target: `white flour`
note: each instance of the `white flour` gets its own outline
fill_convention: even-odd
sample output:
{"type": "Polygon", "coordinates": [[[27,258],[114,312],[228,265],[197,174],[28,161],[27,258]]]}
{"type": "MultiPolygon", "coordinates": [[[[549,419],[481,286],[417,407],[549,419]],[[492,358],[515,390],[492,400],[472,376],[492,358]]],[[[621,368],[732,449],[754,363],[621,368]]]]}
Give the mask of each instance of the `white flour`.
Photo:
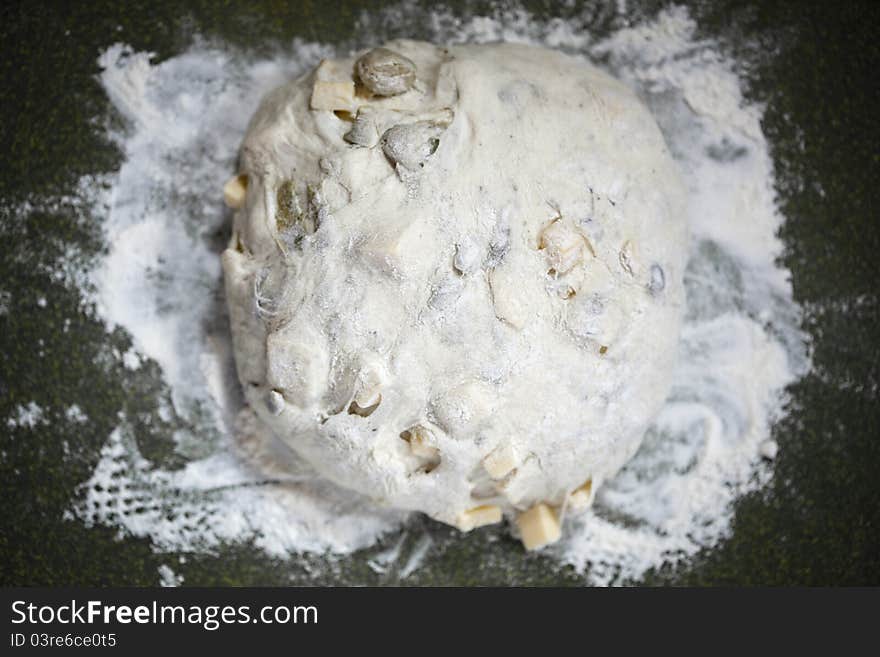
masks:
{"type": "Polygon", "coordinates": [[[160,579],[160,587],[177,587],[181,585],[184,580],[183,576],[175,574],[173,570],[166,564],[159,565],[158,571],[160,579]]]}
{"type": "MultiPolygon", "coordinates": [[[[174,406],[159,414],[179,421],[175,445],[189,463],[177,471],[158,467],[139,454],[131,425],[124,417],[111,436],[74,512],[90,523],[116,524],[122,532],[150,537],[159,550],[199,550],[230,540],[254,538],[259,546],[274,555],[305,551],[347,552],[370,544],[405,521],[399,514],[375,509],[349,494],[305,476],[267,482],[233,457],[230,422],[241,401],[232,367],[221,289],[218,234],[227,221],[219,186],[229,176],[246,123],[262,94],[335,52],[329,47],[296,41],[285,55],[257,62],[236,53],[202,45],[160,64],[119,44],[101,55],[102,85],[129,127],[124,133],[112,132],[126,158],[105,199],[104,229],[110,252],[88,277],[100,315],[110,327],[121,326],[131,334],[136,351],[125,354],[125,366],[134,370],[149,358],[159,364],[174,406]]],[[[744,103],[739,79],[711,42],[694,40],[695,26],[684,10],[672,8],[648,23],[623,29],[600,41],[562,21],[539,22],[521,12],[460,22],[440,13],[430,16],[436,41],[483,42],[500,39],[540,43],[591,56],[632,86],[653,111],[680,166],[690,193],[691,258],[686,277],[688,312],[672,396],[633,462],[599,492],[594,509],[567,528],[565,540],[552,551],[560,561],[588,571],[589,581],[602,584],[622,581],[716,543],[729,531],[734,498],[765,483],[772,472],[760,455],[771,455],[770,430],[784,406],[784,387],[804,374],[809,365],[786,270],[775,264],[782,247],[775,234],[782,220],[774,205],[772,164],[760,126],[761,108],[744,103]]],[[[431,542],[425,539],[402,569],[409,575],[423,557],[430,560],[431,542]]],[[[400,556],[398,551],[374,559],[381,569],[400,556]]]]}
{"type": "Polygon", "coordinates": [[[19,427],[24,427],[32,429],[41,424],[47,423],[44,413],[44,409],[34,401],[30,401],[27,405],[18,405],[13,416],[7,417],[6,426],[11,429],[19,427]]]}

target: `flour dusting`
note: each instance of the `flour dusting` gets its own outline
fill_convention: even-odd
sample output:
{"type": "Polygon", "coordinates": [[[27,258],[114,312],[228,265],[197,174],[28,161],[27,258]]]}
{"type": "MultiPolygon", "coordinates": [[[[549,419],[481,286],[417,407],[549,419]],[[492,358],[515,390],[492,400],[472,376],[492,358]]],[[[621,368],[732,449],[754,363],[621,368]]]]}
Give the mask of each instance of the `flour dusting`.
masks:
{"type": "Polygon", "coordinates": [[[11,429],[22,427],[32,429],[41,424],[47,423],[44,410],[41,406],[34,401],[30,401],[27,405],[18,405],[13,415],[7,418],[6,423],[7,427],[11,429]]]}
{"type": "MultiPolygon", "coordinates": [[[[228,49],[202,44],[162,63],[117,44],[100,57],[101,83],[118,112],[126,119],[126,130],[110,132],[126,158],[97,206],[104,207],[103,228],[109,252],[81,283],[109,328],[120,326],[132,336],[134,349],[124,355],[124,366],[133,371],[149,360],[156,362],[170,391],[170,406],[160,411],[163,421],[175,420],[175,447],[186,463],[181,467],[157,465],[141,454],[131,421],[122,416],[73,512],[87,522],[114,525],[127,534],[150,537],[157,550],[207,550],[225,541],[250,540],[272,555],[309,551],[346,553],[369,545],[407,522],[403,514],[374,508],[364,500],[313,477],[307,468],[282,468],[274,479],[252,470],[237,456],[231,434],[241,399],[232,364],[218,259],[229,218],[219,188],[235,169],[236,152],[248,121],[263,93],[310,68],[322,58],[339,54],[331,46],[295,41],[285,53],[262,62],[228,49]]],[[[655,115],[688,186],[691,241],[686,275],[687,313],[672,395],[633,461],[598,492],[595,508],[567,524],[564,540],[551,553],[598,584],[619,583],[718,543],[730,530],[734,499],[765,484],[771,475],[771,426],[784,413],[784,388],[806,372],[810,364],[787,271],[776,262],[783,246],[775,236],[782,220],[774,203],[772,162],[760,126],[761,108],[746,102],[734,67],[712,42],[696,38],[696,25],[684,9],[672,7],[648,21],[595,38],[575,20],[540,21],[521,11],[461,20],[439,11],[424,16],[436,42],[520,41],[555,47],[601,64],[633,88],[655,115]]],[[[432,541],[425,536],[410,554],[401,554],[402,539],[369,563],[379,573],[398,560],[405,577],[431,558],[432,541]]],[[[368,32],[377,44],[387,36],[373,25],[368,32]]]]}
{"type": "Polygon", "coordinates": [[[177,587],[181,585],[184,580],[183,576],[177,574],[166,564],[161,564],[158,569],[160,580],[160,587],[177,587]]]}

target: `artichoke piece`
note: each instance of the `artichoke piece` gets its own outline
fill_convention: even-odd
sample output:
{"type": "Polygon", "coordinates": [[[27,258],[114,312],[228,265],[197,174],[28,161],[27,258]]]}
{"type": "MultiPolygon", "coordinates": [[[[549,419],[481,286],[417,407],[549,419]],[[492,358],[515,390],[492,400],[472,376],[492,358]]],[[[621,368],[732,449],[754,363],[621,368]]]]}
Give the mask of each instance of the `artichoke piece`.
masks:
{"type": "Polygon", "coordinates": [[[276,218],[276,224],[279,232],[293,235],[296,241],[306,234],[314,233],[317,228],[318,210],[314,189],[310,186],[307,187],[307,204],[304,211],[297,192],[295,182],[291,179],[286,179],[276,189],[276,201],[277,205],[276,218]]]}
{"type": "Polygon", "coordinates": [[[427,158],[434,154],[438,148],[440,143],[439,137],[446,128],[433,121],[421,121],[411,124],[396,125],[386,131],[380,141],[383,151],[390,161],[410,171],[416,171],[423,167],[427,158]]]}
{"type": "Polygon", "coordinates": [[[362,56],[357,62],[356,67],[359,79],[372,93],[378,96],[393,96],[401,94],[412,88],[416,77],[416,68],[414,63],[406,57],[387,48],[379,47],[371,50],[362,56]]]}
{"type": "Polygon", "coordinates": [[[361,108],[354,119],[351,129],[342,138],[347,142],[359,146],[370,148],[376,145],[379,140],[378,130],[370,112],[361,108]]]}

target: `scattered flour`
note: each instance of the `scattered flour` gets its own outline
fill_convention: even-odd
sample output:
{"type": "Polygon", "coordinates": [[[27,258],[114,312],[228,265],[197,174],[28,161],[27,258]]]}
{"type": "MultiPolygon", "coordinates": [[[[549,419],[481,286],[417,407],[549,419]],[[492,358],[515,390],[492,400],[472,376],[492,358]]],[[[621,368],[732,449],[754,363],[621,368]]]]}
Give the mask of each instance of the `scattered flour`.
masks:
{"type": "Polygon", "coordinates": [[[68,421],[78,424],[83,424],[88,421],[88,417],[78,404],[71,404],[65,411],[65,416],[68,421]]]}
{"type": "Polygon", "coordinates": [[[28,428],[33,428],[40,424],[45,424],[48,422],[45,416],[44,409],[33,400],[26,405],[18,405],[13,415],[7,418],[6,424],[8,428],[13,429],[21,427],[28,428]]]}
{"type": "Polygon", "coordinates": [[[142,364],[142,360],[136,349],[132,348],[125,352],[122,356],[123,365],[130,370],[136,370],[140,368],[142,364]]]}
{"type": "Polygon", "coordinates": [[[400,572],[400,578],[405,579],[419,568],[424,561],[433,543],[433,540],[430,535],[424,534],[419,539],[409,554],[406,562],[400,572]]]}
{"type": "Polygon", "coordinates": [[[173,570],[167,564],[163,564],[158,567],[158,571],[160,579],[160,587],[177,587],[181,585],[184,580],[183,576],[175,574],[173,570]]]}
{"type": "MultiPolygon", "coordinates": [[[[296,41],[287,52],[265,62],[203,44],[162,63],[118,44],[100,57],[102,85],[129,127],[113,134],[126,159],[99,205],[105,206],[104,232],[109,251],[85,281],[64,275],[88,290],[107,326],[121,326],[132,335],[135,352],[124,355],[130,369],[149,358],[159,364],[174,407],[159,414],[180,419],[191,441],[200,441],[206,454],[177,469],[158,467],[139,452],[131,424],[124,417],[111,435],[74,511],[87,522],[117,525],[123,533],[150,537],[158,550],[201,550],[225,541],[253,538],[260,548],[277,555],[306,551],[348,552],[371,544],[406,521],[400,514],[373,508],[361,499],[286,464],[275,480],[252,471],[234,455],[232,423],[241,401],[232,366],[218,258],[227,221],[219,187],[235,168],[236,148],[262,94],[337,52],[332,47],[296,41]]],[[[765,484],[771,474],[767,458],[772,423],[784,412],[784,389],[810,367],[798,307],[793,303],[788,272],[776,263],[783,246],[775,235],[782,220],[774,203],[772,162],[760,126],[761,108],[745,102],[734,67],[710,41],[696,40],[694,23],[683,9],[672,7],[650,20],[596,40],[575,21],[539,21],[521,10],[463,21],[438,11],[424,17],[438,42],[521,41],[553,46],[601,63],[633,88],[651,108],[684,175],[690,194],[691,257],[686,274],[687,312],[672,395],[633,461],[598,493],[594,509],[572,522],[551,554],[585,573],[592,584],[618,583],[717,543],[729,532],[735,497],[765,484]]],[[[401,569],[408,575],[430,554],[431,540],[422,540],[401,569]]],[[[370,566],[384,573],[401,555],[402,538],[389,552],[374,557],[370,566]]],[[[390,36],[371,25],[376,44],[390,36]]]]}

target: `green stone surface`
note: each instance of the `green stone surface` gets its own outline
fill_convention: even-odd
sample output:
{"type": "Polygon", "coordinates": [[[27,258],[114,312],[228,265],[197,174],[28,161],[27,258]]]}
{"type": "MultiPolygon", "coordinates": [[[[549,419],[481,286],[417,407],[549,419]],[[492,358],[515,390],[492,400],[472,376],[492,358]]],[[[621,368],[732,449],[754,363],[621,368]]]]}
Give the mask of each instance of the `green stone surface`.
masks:
{"type": "MultiPolygon", "coordinates": [[[[170,564],[188,585],[343,584],[398,583],[394,575],[375,574],[366,561],[383,546],[344,559],[319,557],[273,560],[247,543],[184,557],[155,552],[147,540],[118,537],[115,528],[91,527],[65,516],[79,484],[90,476],[101,448],[122,411],[137,424],[140,448],[148,459],[173,460],[169,425],[145,423],[164,394],[155,363],[130,373],[107,346],[124,351],[131,343],[122,330],[108,335],[102,325],[81,311],[79,296],[49,275],[68,243],[76,243],[86,258],[104,249],[99,226],[74,219],[81,212],[75,200],[49,203],[40,199],[68,198],[81,175],[115,170],[121,155],[105,136],[105,122],[116,120],[96,79],[98,53],[118,40],[166,59],[186,49],[200,35],[267,57],[294,37],[340,43],[369,42],[371,34],[353,34],[360,13],[373,13],[385,36],[419,36],[424,31],[417,19],[378,13],[384,3],[253,0],[249,3],[152,0],[148,3],[94,1],[63,3],[32,0],[4,5],[0,29],[2,175],[0,179],[0,289],[9,293],[8,312],[0,316],[0,585],[155,585],[159,564],[170,564]],[[34,400],[47,410],[48,424],[11,430],[4,421],[17,406],[34,400]],[[75,399],[91,420],[82,426],[66,421],[62,411],[75,399]]],[[[765,126],[777,172],[779,205],[789,219],[782,231],[796,298],[806,309],[805,328],[813,337],[814,370],[791,389],[791,413],[774,430],[781,449],[770,486],[738,500],[732,536],[685,563],[647,573],[644,583],[685,585],[880,584],[880,308],[877,297],[880,275],[878,93],[880,2],[746,2],[724,0],[687,3],[702,30],[742,62],[750,97],[766,104],[765,126]]],[[[431,559],[403,584],[582,585],[583,578],[540,555],[524,555],[518,543],[494,530],[479,530],[464,539],[429,521],[417,521],[404,540],[417,541],[421,522],[436,540],[431,559]]],[[[566,15],[582,9],[547,1],[523,3],[538,16],[566,15]]],[[[601,31],[614,13],[603,3],[587,3],[601,31]]],[[[453,2],[448,5],[460,15],[486,11],[489,4],[453,2]]],[[[632,2],[636,15],[651,15],[666,3],[632,2]]]]}

